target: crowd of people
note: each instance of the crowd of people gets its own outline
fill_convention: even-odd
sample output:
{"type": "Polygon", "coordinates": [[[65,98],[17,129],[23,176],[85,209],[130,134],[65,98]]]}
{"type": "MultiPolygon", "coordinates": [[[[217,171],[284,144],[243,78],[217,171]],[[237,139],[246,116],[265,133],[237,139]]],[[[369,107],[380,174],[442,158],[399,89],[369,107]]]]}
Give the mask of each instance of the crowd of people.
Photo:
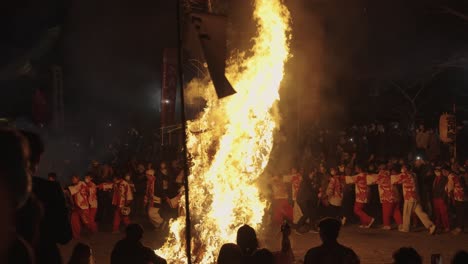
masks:
{"type": "MultiPolygon", "coordinates": [[[[259,249],[253,237],[254,230],[246,226],[238,232],[250,238],[246,240],[238,239],[237,244],[226,245],[221,252],[237,252],[239,247],[242,256],[264,259],[283,259],[279,263],[289,263],[294,258],[289,240],[289,234],[293,231],[302,234],[310,231],[319,232],[324,243],[323,247],[310,251],[305,259],[317,259],[317,254],[337,249],[336,221],[319,222],[324,216],[339,220],[340,225],[357,222],[362,229],[380,226],[385,230],[395,229],[407,233],[421,222],[430,234],[450,231],[454,236],[463,233],[468,214],[468,160],[461,164],[435,149],[443,149],[433,131],[420,127],[414,137],[404,142],[402,134],[385,132],[381,126],[351,128],[346,132],[321,130],[305,144],[305,150],[295,167],[285,175],[275,172],[269,177],[265,174],[269,187],[265,194],[270,195],[271,206],[268,217],[275,226],[282,226],[283,236],[282,250],[275,253],[259,249]],[[379,142],[396,144],[391,151],[381,152],[379,142]],[[399,136],[401,142],[388,139],[399,136]]],[[[37,134],[11,129],[1,129],[0,134],[0,143],[3,147],[0,159],[0,201],[7,215],[1,225],[6,235],[0,238],[0,257],[4,257],[8,263],[63,263],[57,244],[65,244],[73,239],[79,240],[85,232],[88,237],[99,231],[118,233],[125,227],[126,237],[115,246],[111,263],[125,263],[122,256],[130,252],[142,257],[142,263],[163,263],[165,262],[141,244],[142,227],[134,223],[144,219],[156,230],[167,230],[169,221],[180,214],[179,201],[183,192],[184,177],[182,168],[177,160],[163,161],[156,164],[131,159],[128,163],[115,165],[95,160],[80,174],[72,174],[68,187],[58,182],[59,176],[51,171],[46,179],[36,176],[45,146],[37,134]]],[[[82,258],[92,260],[92,250],[86,244],[78,244],[70,261],[82,258]]],[[[345,255],[359,262],[354,253],[340,246],[345,255]]],[[[228,257],[228,262],[236,258],[228,257]]],[[[220,264],[223,258],[220,253],[220,264]]]]}
{"type": "MultiPolygon", "coordinates": [[[[122,172],[115,172],[113,167],[107,164],[101,164],[97,161],[93,161],[83,178],[78,175],[72,175],[72,184],[63,190],[71,213],[71,226],[74,239],[80,239],[82,227],[86,227],[86,232],[95,233],[99,229],[105,231],[111,229],[113,233],[119,233],[122,225],[127,226],[131,223],[130,215],[135,218],[147,217],[155,229],[165,229],[170,219],[178,216],[179,210],[179,200],[183,190],[183,175],[177,161],[172,161],[169,166],[166,162],[161,162],[155,171],[151,162],[147,165],[130,162],[122,172]]],[[[49,173],[48,181],[56,181],[55,173],[49,173]]]]}
{"type": "MultiPolygon", "coordinates": [[[[237,234],[236,244],[232,243],[224,244],[220,249],[217,260],[217,264],[248,264],[252,263],[273,264],[290,264],[294,263],[295,259],[293,254],[289,237],[291,233],[289,226],[286,222],[281,228],[282,234],[282,245],[280,251],[272,252],[265,248],[260,247],[255,231],[252,227],[245,225],[239,228],[237,234]]],[[[350,248],[340,244],[338,238],[342,224],[337,218],[327,217],[320,220],[318,224],[319,233],[322,244],[308,250],[304,257],[304,264],[328,264],[332,263],[359,264],[360,260],[359,256],[350,248]]],[[[423,259],[414,248],[408,247],[402,247],[395,251],[393,255],[394,264],[423,264],[423,259]]],[[[461,250],[456,253],[450,263],[454,264],[468,263],[468,252],[461,250]]],[[[431,263],[443,263],[439,255],[431,255],[431,263]],[[433,257],[435,261],[432,261],[433,257]]]]}
{"type": "MultiPolygon", "coordinates": [[[[381,222],[381,229],[388,230],[396,229],[402,232],[410,232],[411,221],[415,227],[419,222],[432,234],[451,231],[455,236],[463,232],[468,214],[468,158],[462,165],[456,159],[446,158],[430,144],[437,145],[437,149],[441,149],[437,136],[432,129],[426,130],[421,126],[406,144],[393,147],[393,151],[382,152],[375,145],[369,144],[369,140],[379,145],[378,141],[399,143],[388,139],[393,134],[403,136],[397,132],[385,133],[383,127],[371,127],[352,128],[347,132],[336,132],[320,131],[315,144],[308,143],[299,163],[303,167],[293,167],[290,172],[283,175],[274,172],[269,184],[272,204],[271,210],[272,222],[278,225],[285,219],[294,225],[300,234],[314,229],[318,218],[328,216],[340,219],[343,225],[356,220],[361,228],[371,228],[381,222]],[[310,155],[313,148],[316,155],[310,155]]],[[[397,126],[393,126],[394,131],[400,131],[397,126]]]]}
{"type": "MultiPolygon", "coordinates": [[[[167,220],[166,215],[173,215],[174,208],[166,209],[166,204],[172,202],[168,195],[174,193],[172,204],[177,197],[176,177],[172,178],[169,174],[169,168],[162,163],[156,180],[154,169],[136,168],[145,173],[134,184],[128,172],[124,177],[112,173],[112,168],[107,165],[100,166],[96,161],[84,176],[72,175],[72,184],[65,189],[59,184],[55,173],[49,173],[47,180],[36,176],[44,149],[44,145],[38,134],[3,127],[0,131],[0,187],[1,205],[4,212],[0,227],[0,259],[2,263],[42,263],[46,264],[63,263],[58,244],[65,245],[73,239],[79,239],[83,225],[91,234],[97,232],[101,225],[108,225],[104,217],[110,216],[113,231],[118,233],[122,222],[126,227],[126,237],[117,243],[112,254],[111,263],[130,263],[129,257],[133,263],[166,263],[166,261],[157,256],[154,251],[144,246],[141,242],[143,230],[139,224],[130,224],[129,215],[132,202],[137,213],[139,207],[141,212],[150,207],[156,207],[155,194],[160,195],[159,207],[156,213],[163,221],[157,222],[158,227],[167,220]],[[140,193],[135,189],[140,188],[140,193]]],[[[68,263],[94,263],[92,249],[87,245],[78,242],[68,263]]]]}

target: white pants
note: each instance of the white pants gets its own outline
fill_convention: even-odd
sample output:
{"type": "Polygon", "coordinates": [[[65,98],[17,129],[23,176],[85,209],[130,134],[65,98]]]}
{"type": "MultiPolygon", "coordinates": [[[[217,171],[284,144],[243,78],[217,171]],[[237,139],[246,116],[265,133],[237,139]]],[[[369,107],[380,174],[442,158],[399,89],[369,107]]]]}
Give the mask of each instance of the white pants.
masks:
{"type": "Polygon", "coordinates": [[[159,212],[160,210],[160,208],[150,207],[148,211],[148,214],[150,222],[156,227],[159,227],[164,221],[164,220],[161,216],[159,212]]]}
{"type": "Polygon", "coordinates": [[[430,219],[428,215],[424,212],[420,204],[416,201],[404,201],[403,212],[403,221],[402,230],[408,232],[409,233],[412,214],[414,212],[421,221],[426,228],[430,228],[434,224],[430,219]]]}

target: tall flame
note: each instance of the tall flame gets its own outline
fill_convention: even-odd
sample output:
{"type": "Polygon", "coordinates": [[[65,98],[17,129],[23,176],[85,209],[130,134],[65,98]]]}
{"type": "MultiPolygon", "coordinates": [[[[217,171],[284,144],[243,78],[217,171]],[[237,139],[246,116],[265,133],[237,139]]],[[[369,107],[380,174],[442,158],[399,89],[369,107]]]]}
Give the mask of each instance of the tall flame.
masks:
{"type": "MultiPolygon", "coordinates": [[[[226,242],[234,242],[238,228],[246,223],[256,229],[260,227],[267,202],[261,198],[255,181],[263,172],[268,162],[273,144],[273,133],[279,122],[276,107],[279,97],[279,89],[284,73],[284,65],[289,56],[289,26],[290,18],[288,9],[283,5],[281,0],[255,0],[254,15],[258,29],[249,58],[242,54],[229,60],[226,75],[238,93],[218,101],[211,84],[200,80],[194,80],[189,84],[187,94],[192,90],[202,91],[207,106],[197,119],[187,123],[187,147],[192,159],[189,178],[191,219],[193,223],[193,263],[215,263],[220,247],[226,242]]],[[[172,263],[186,263],[184,235],[184,217],[180,217],[171,223],[169,237],[165,244],[157,253],[166,258],[172,263]]]]}

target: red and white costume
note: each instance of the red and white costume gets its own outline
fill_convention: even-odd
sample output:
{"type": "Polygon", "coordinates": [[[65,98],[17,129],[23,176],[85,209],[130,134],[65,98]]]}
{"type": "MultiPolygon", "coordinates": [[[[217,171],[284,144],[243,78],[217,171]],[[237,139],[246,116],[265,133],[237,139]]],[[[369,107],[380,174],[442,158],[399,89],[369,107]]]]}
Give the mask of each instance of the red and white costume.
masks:
{"type": "Polygon", "coordinates": [[[285,219],[291,222],[293,221],[293,209],[289,202],[287,189],[283,177],[274,177],[271,185],[273,194],[273,201],[272,205],[273,213],[272,219],[273,223],[278,224],[276,225],[281,225],[285,219]]]}
{"type": "Polygon", "coordinates": [[[342,181],[340,176],[332,176],[330,179],[326,192],[328,199],[329,204],[333,205],[334,206],[340,206],[342,205],[343,195],[343,190],[344,186],[343,181],[342,181]]]}
{"type": "Polygon", "coordinates": [[[113,188],[113,196],[112,203],[115,207],[114,216],[113,227],[113,231],[116,232],[119,230],[120,224],[122,221],[126,226],[130,224],[130,219],[128,215],[125,216],[121,214],[121,208],[129,205],[129,204],[133,199],[133,193],[130,185],[126,180],[120,179],[114,183],[113,188]]]}
{"type": "Polygon", "coordinates": [[[455,208],[456,212],[456,227],[463,231],[464,225],[468,216],[468,191],[466,188],[466,184],[463,184],[464,179],[462,178],[463,176],[456,175],[451,173],[448,178],[447,190],[450,196],[454,201],[455,208]]]}
{"type": "Polygon", "coordinates": [[[354,213],[360,218],[361,225],[366,226],[370,225],[374,219],[364,212],[364,208],[368,201],[368,197],[369,191],[368,184],[369,186],[367,175],[366,173],[360,173],[354,176],[344,176],[346,184],[355,184],[355,188],[356,198],[354,206],[354,213]]]}
{"type": "MultiPolygon", "coordinates": [[[[293,209],[293,223],[297,223],[302,216],[303,214],[297,202],[297,195],[299,188],[300,185],[302,181],[302,176],[299,172],[294,174],[290,175],[290,179],[291,185],[292,191],[291,189],[292,199],[294,204],[293,209]]],[[[289,181],[289,177],[287,177],[288,179],[289,181]]]]}
{"type": "Polygon", "coordinates": [[[72,197],[73,205],[73,209],[71,214],[71,218],[72,234],[75,239],[80,239],[81,227],[82,224],[86,226],[92,231],[92,226],[90,225],[89,214],[89,202],[88,197],[89,193],[87,185],[83,181],[79,181],[76,185],[69,186],[68,188],[72,197]]]}
{"type": "Polygon", "coordinates": [[[465,202],[467,201],[468,195],[461,182],[461,176],[456,175],[452,173],[448,176],[448,179],[447,190],[450,194],[454,201],[465,202]]]}
{"type": "Polygon", "coordinates": [[[435,225],[429,218],[427,214],[423,210],[421,206],[418,202],[417,189],[415,178],[413,174],[408,172],[406,172],[396,175],[391,175],[391,184],[402,184],[404,202],[403,215],[403,223],[400,231],[409,232],[410,228],[411,218],[412,214],[415,213],[421,221],[426,228],[430,228],[435,225]]]}
{"type": "Polygon", "coordinates": [[[90,181],[86,183],[88,190],[89,213],[89,220],[92,233],[93,232],[97,232],[98,230],[97,224],[95,220],[96,215],[98,206],[97,193],[97,186],[91,181],[90,181]]]}
{"type": "Polygon", "coordinates": [[[397,190],[395,186],[391,183],[390,171],[382,171],[378,174],[368,175],[368,179],[369,183],[378,185],[379,195],[380,200],[382,205],[382,213],[383,223],[385,227],[390,227],[391,223],[392,216],[396,224],[401,225],[402,223],[402,219],[397,190]]]}

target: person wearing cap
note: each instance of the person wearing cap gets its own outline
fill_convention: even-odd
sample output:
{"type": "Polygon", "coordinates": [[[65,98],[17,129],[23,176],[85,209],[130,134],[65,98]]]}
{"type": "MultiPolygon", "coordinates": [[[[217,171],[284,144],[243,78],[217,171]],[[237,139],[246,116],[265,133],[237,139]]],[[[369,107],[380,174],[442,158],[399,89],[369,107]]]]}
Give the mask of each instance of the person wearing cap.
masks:
{"type": "Polygon", "coordinates": [[[452,232],[452,234],[457,235],[464,231],[464,224],[468,215],[468,194],[467,185],[463,176],[453,173],[448,174],[448,181],[447,188],[450,199],[454,202],[456,213],[456,219],[455,223],[456,227],[452,232]]]}
{"type": "Polygon", "coordinates": [[[148,216],[151,223],[155,228],[159,228],[164,223],[164,219],[162,218],[160,213],[161,205],[161,200],[162,186],[156,182],[155,172],[152,168],[146,171],[147,184],[146,189],[146,193],[144,198],[144,202],[147,207],[148,216]]]}
{"type": "Polygon", "coordinates": [[[319,228],[319,234],[322,241],[322,245],[314,248],[309,249],[306,254],[304,260],[304,264],[311,264],[342,263],[355,264],[360,263],[359,257],[356,254],[352,249],[342,245],[337,241],[339,234],[341,226],[341,222],[334,218],[326,218],[321,220],[318,226],[319,228]]]}
{"type": "Polygon", "coordinates": [[[436,167],[434,171],[435,177],[433,181],[432,189],[432,193],[433,199],[432,198],[436,227],[445,232],[450,232],[448,211],[447,202],[448,199],[446,189],[448,181],[448,176],[450,172],[448,168],[441,169],[440,167],[436,167]]]}
{"type": "Polygon", "coordinates": [[[414,212],[428,230],[431,235],[435,233],[436,228],[435,224],[431,221],[429,217],[423,210],[421,205],[419,204],[417,194],[417,187],[415,177],[408,166],[403,164],[401,169],[401,173],[396,175],[391,175],[391,184],[400,184],[402,185],[404,201],[403,214],[403,223],[399,231],[402,232],[410,232],[410,227],[412,215],[414,212]]]}

